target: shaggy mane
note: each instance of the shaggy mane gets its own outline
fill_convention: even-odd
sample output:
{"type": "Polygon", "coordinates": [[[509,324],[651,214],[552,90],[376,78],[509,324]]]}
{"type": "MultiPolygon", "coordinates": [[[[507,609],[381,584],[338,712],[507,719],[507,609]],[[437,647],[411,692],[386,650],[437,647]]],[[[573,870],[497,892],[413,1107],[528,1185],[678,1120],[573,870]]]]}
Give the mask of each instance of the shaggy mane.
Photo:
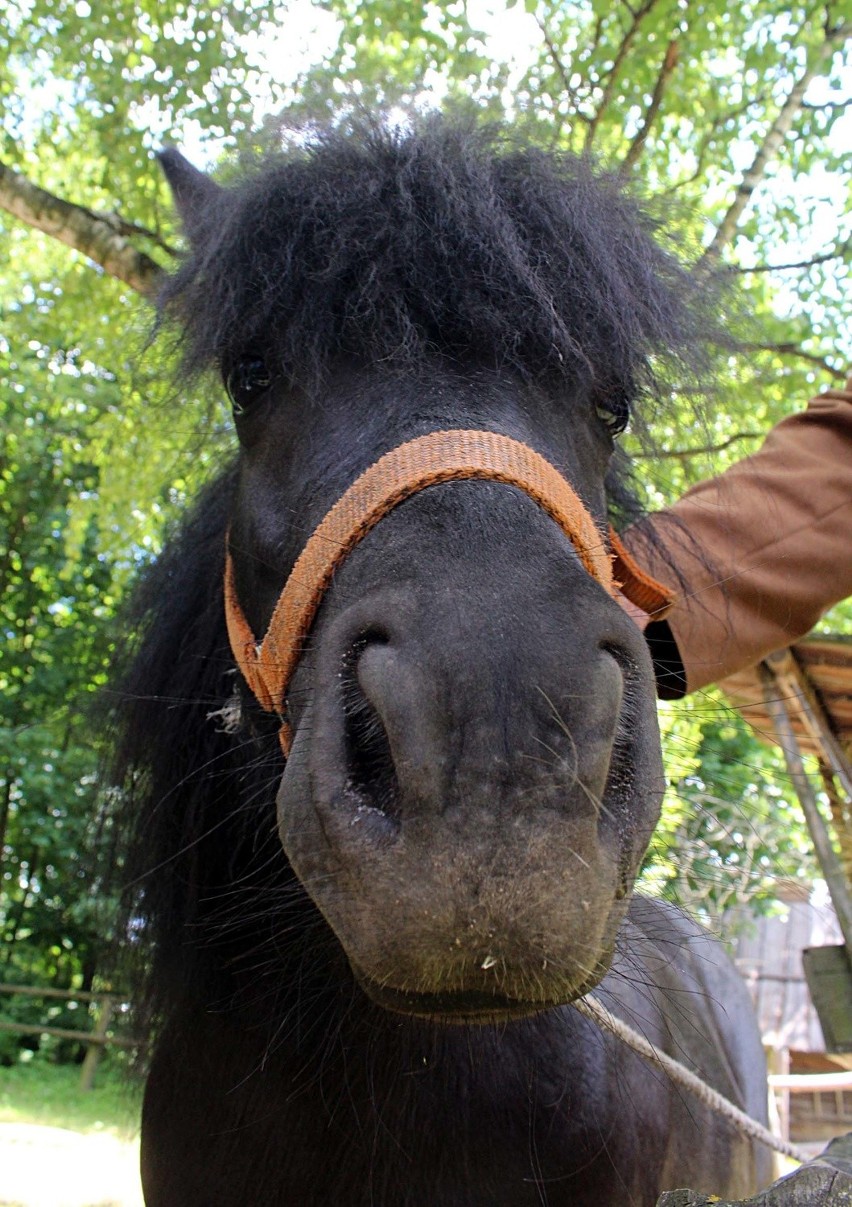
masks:
{"type": "Polygon", "coordinates": [[[697,283],[672,252],[661,247],[659,225],[615,174],[600,173],[587,157],[550,153],[517,143],[505,128],[431,117],[406,130],[364,121],[355,133],[318,132],[306,147],[271,156],[237,187],[221,190],[199,217],[190,254],[162,292],[161,309],[180,323],[185,369],[194,372],[225,364],[249,350],[262,350],[291,384],[315,392],[330,368],[344,361],[411,373],[437,354],[514,370],[524,378],[587,389],[625,401],[652,382],[651,359],[660,358],[682,376],[707,336],[706,306],[699,315],[697,283]]]}

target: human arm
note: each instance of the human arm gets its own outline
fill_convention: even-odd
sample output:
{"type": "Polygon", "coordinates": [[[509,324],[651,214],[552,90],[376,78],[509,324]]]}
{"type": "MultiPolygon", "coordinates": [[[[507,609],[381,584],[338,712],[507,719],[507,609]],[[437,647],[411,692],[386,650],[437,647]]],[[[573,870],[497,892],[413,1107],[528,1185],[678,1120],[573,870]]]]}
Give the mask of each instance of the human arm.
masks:
{"type": "Polygon", "coordinates": [[[760,449],[719,476],[698,484],[667,510],[647,517],[621,535],[629,550],[647,570],[676,593],[675,603],[665,621],[650,622],[645,632],[660,675],[661,695],[675,696],[694,691],[752,664],[808,632],[830,606],[852,593],[852,375],[843,389],[831,389],[812,400],[804,411],[788,417],[772,429],[760,449]]]}

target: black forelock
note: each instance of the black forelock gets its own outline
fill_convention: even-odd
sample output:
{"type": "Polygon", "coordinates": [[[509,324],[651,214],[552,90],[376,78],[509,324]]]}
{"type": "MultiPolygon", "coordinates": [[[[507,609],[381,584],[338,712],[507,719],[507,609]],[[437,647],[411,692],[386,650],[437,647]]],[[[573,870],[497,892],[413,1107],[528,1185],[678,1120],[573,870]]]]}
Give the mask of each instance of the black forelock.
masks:
{"type": "Polygon", "coordinates": [[[262,351],[289,382],[313,391],[329,369],[345,362],[411,372],[435,355],[507,368],[531,379],[629,396],[650,382],[652,364],[688,367],[707,330],[690,273],[660,242],[659,226],[616,175],[599,172],[587,157],[550,153],[518,143],[505,128],[432,116],[404,129],[365,120],[353,132],[319,132],[297,150],[273,155],[236,187],[225,189],[206,207],[189,255],[162,291],[161,309],[179,322],[184,368],[196,372],[231,361],[248,351],[262,351]]]}

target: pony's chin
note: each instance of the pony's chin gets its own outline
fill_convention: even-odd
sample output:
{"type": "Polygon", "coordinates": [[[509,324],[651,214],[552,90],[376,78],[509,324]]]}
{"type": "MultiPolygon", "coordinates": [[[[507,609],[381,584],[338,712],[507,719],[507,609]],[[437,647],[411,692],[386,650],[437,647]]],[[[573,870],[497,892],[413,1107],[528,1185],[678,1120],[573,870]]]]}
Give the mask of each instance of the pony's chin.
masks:
{"type": "Polygon", "coordinates": [[[538,978],[541,995],[533,998],[511,993],[511,982],[500,989],[487,984],[423,991],[404,989],[376,979],[350,960],[350,967],[359,986],[372,1003],[391,1013],[430,1021],[437,1024],[482,1026],[503,1024],[567,1006],[594,990],[609,970],[614,949],[608,944],[586,976],[554,978],[549,984],[538,978]]]}
{"type": "Polygon", "coordinates": [[[404,991],[381,985],[360,975],[358,983],[373,1003],[391,1012],[446,1025],[495,1025],[525,1018],[564,1004],[559,1001],[531,1001],[512,998],[496,993],[474,990],[421,993],[404,991]]]}

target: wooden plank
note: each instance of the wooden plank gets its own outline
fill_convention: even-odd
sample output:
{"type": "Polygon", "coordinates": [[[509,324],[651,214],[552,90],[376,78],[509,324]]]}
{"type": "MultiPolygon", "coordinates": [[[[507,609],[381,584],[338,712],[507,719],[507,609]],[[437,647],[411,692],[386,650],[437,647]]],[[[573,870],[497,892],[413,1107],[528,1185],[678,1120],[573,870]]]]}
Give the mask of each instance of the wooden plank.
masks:
{"type": "Polygon", "coordinates": [[[39,1035],[44,1034],[90,1044],[109,1044],[122,1047],[131,1048],[135,1047],[134,1041],[118,1037],[103,1036],[99,1037],[92,1032],[80,1031],[60,1028],[48,1025],[21,1024],[0,1020],[0,1030],[19,1035],[39,1035]]]}
{"type": "Polygon", "coordinates": [[[806,1074],[768,1074],[768,1081],[770,1088],[778,1090],[787,1090],[791,1092],[830,1092],[852,1090],[852,1071],[845,1072],[806,1074]]]}
{"type": "Polygon", "coordinates": [[[27,986],[0,983],[0,993],[16,994],[70,1000],[90,1001],[110,999],[114,1001],[127,1002],[126,996],[113,993],[90,991],[81,991],[61,990],[53,987],[27,986]]]}

